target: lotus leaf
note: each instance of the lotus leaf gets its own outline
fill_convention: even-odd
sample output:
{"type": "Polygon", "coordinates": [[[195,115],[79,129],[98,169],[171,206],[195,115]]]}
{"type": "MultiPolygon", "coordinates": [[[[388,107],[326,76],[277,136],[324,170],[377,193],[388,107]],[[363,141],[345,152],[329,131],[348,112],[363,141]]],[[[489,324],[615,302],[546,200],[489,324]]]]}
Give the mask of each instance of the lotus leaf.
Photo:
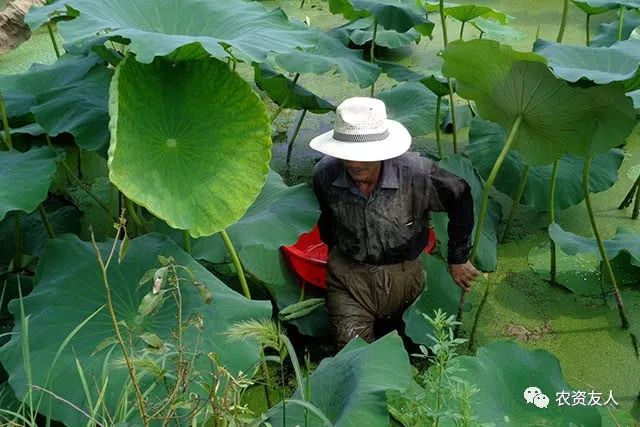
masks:
{"type": "Polygon", "coordinates": [[[266,179],[271,152],[270,126],[265,107],[248,83],[225,64],[215,59],[181,62],[175,65],[159,58],[151,64],[141,64],[130,57],[119,65],[111,87],[110,115],[111,141],[109,152],[110,180],[129,198],[164,220],[173,228],[188,230],[193,237],[210,235],[224,229],[239,219],[254,201],[266,179]]]}
{"type": "MultiPolygon", "coordinates": [[[[487,179],[505,142],[504,132],[499,125],[476,117],[472,120],[469,135],[469,144],[466,148],[466,153],[482,177],[487,179]]],[[[561,191],[556,191],[555,209],[562,210],[580,203],[584,198],[584,192],[581,183],[582,171],[584,163],[583,159],[572,155],[564,155],[559,161],[557,184],[561,191]]],[[[548,211],[551,179],[553,165],[530,167],[525,188],[520,203],[541,211],[548,211]]],[[[605,153],[596,155],[593,159],[590,171],[590,191],[595,193],[607,190],[618,180],[618,171],[624,158],[623,152],[618,149],[612,149],[605,153]]],[[[514,150],[508,153],[494,183],[496,189],[515,199],[520,179],[526,166],[520,153],[514,150]]]]}
{"type": "MultiPolygon", "coordinates": [[[[573,46],[541,40],[537,40],[534,45],[533,50],[549,60],[549,66],[556,76],[570,82],[576,82],[583,78],[598,84],[605,84],[613,82],[635,80],[639,74],[640,60],[640,40],[626,40],[618,42],[608,47],[597,47],[573,46]]],[[[627,85],[626,90],[633,90],[627,85]]]]}
{"type": "Polygon", "coordinates": [[[407,32],[411,28],[417,27],[421,34],[426,35],[430,35],[433,28],[434,24],[430,22],[422,11],[413,0],[329,0],[330,11],[334,14],[340,13],[347,19],[351,20],[369,16],[373,16],[382,27],[388,30],[394,30],[401,33],[407,32]]]}
{"type": "MultiPolygon", "coordinates": [[[[501,217],[501,208],[498,202],[490,199],[487,217],[484,223],[479,245],[475,259],[475,266],[482,271],[495,271],[497,263],[497,235],[501,217]]],[[[474,202],[474,211],[475,221],[477,225],[480,210],[480,206],[483,190],[483,182],[471,163],[468,159],[459,155],[454,155],[438,162],[438,166],[465,179],[470,186],[474,202]]],[[[447,230],[448,219],[445,213],[432,213],[432,222],[438,237],[441,243],[442,256],[446,256],[448,243],[447,230]]]]}
{"type": "MultiPolygon", "coordinates": [[[[503,25],[507,23],[511,16],[487,6],[483,6],[471,4],[460,5],[448,2],[444,2],[443,6],[444,14],[462,22],[467,22],[479,17],[495,20],[496,21],[503,25]]],[[[424,6],[425,10],[430,13],[440,11],[440,1],[425,1],[424,6]]]]}
{"type": "MultiPolygon", "coordinates": [[[[576,294],[594,296],[603,294],[600,283],[599,261],[596,256],[589,254],[584,254],[568,255],[559,250],[556,250],[556,270],[555,281],[576,294]]],[[[550,281],[550,248],[548,238],[541,243],[533,247],[528,254],[528,263],[530,268],[543,280],[550,281]]],[[[617,276],[617,281],[621,278],[617,276]]]]}
{"type": "Polygon", "coordinates": [[[532,166],[550,163],[568,152],[585,158],[623,144],[636,123],[631,100],[625,96],[621,85],[598,86],[585,88],[572,86],[554,76],[545,64],[545,59],[537,54],[518,52],[509,47],[489,40],[455,41],[449,44],[443,53],[444,59],[443,72],[445,76],[457,78],[457,93],[463,98],[473,100],[480,115],[484,118],[499,124],[509,133],[516,123],[520,124],[512,146],[521,152],[525,161],[532,166]]]}
{"type": "Polygon", "coordinates": [[[65,55],[51,65],[34,64],[27,72],[18,74],[0,76],[0,92],[3,98],[8,117],[19,117],[30,113],[32,107],[38,104],[39,97],[51,91],[59,89],[81,81],[94,66],[100,62],[100,58],[95,54],[87,56],[79,56],[65,55]]]}
{"type": "Polygon", "coordinates": [[[0,151],[0,221],[4,218],[8,212],[13,211],[32,212],[47,198],[48,191],[57,169],[56,163],[64,156],[50,147],[31,148],[25,153],[14,151],[0,151]]]}
{"type": "MultiPolygon", "coordinates": [[[[414,42],[417,43],[420,41],[420,35],[416,30],[412,29],[408,30],[407,32],[401,33],[391,30],[377,29],[375,45],[391,49],[395,49],[407,46],[414,42]]],[[[361,29],[356,29],[350,34],[349,39],[354,43],[361,46],[373,40],[374,28],[373,23],[371,26],[361,29]]]]}
{"type": "Polygon", "coordinates": [[[613,1],[600,2],[598,1],[595,2],[586,0],[571,0],[577,7],[587,14],[592,15],[600,14],[615,9],[619,6],[613,1]]]}
{"type": "Polygon", "coordinates": [[[323,74],[332,70],[338,70],[348,81],[358,84],[361,88],[368,87],[377,80],[380,70],[377,66],[363,60],[361,52],[347,48],[338,40],[316,29],[317,43],[312,48],[297,50],[275,56],[275,62],[287,71],[298,73],[308,73],[323,74]]]}
{"type": "MultiPolygon", "coordinates": [[[[371,427],[387,427],[390,423],[385,394],[386,390],[405,390],[411,381],[409,359],[399,336],[394,332],[368,345],[360,337],[355,338],[334,357],[324,359],[310,377],[310,402],[323,412],[335,426],[350,427],[357,427],[365,425],[371,427]]],[[[305,415],[301,407],[286,404],[286,425],[305,425],[305,415]]],[[[283,426],[282,404],[268,411],[269,423],[275,427],[283,426]]],[[[318,418],[309,412],[307,425],[311,427],[324,426],[318,418]]],[[[293,397],[300,399],[302,391],[297,389],[293,397]]]]}
{"type": "Polygon", "coordinates": [[[460,289],[453,280],[449,272],[447,263],[437,255],[421,255],[425,273],[425,289],[412,305],[404,312],[403,317],[406,335],[415,343],[430,346],[434,344],[433,340],[427,335],[434,335],[434,328],[424,319],[423,314],[431,316],[436,309],[440,309],[449,314],[453,314],[457,312],[460,296],[460,289]]]}
{"type": "MultiPolygon", "coordinates": [[[[180,0],[169,2],[160,2],[152,0],[107,0],[98,2],[91,0],[59,0],[53,10],[63,13],[67,5],[80,12],[74,20],[59,23],[59,31],[67,42],[78,43],[107,31],[110,38],[130,41],[130,51],[136,54],[137,61],[150,64],[155,57],[168,55],[184,46],[197,47],[220,59],[235,57],[248,62],[264,62],[269,53],[285,53],[299,47],[312,47],[316,42],[316,37],[305,25],[292,23],[280,8],[269,10],[258,2],[247,2],[239,0],[210,1],[180,0]]],[[[39,17],[34,26],[42,21],[39,17]]]]}
{"type": "MultiPolygon", "coordinates": [[[[34,383],[44,387],[48,371],[52,369],[49,390],[87,412],[91,412],[78,376],[75,363],[76,357],[82,366],[86,377],[96,384],[88,389],[94,403],[102,386],[101,372],[105,363],[109,370],[109,380],[103,403],[112,415],[129,377],[126,369],[119,361],[121,355],[118,347],[95,352],[99,344],[114,334],[108,312],[104,308],[84,325],[63,349],[56,363],[52,365],[54,356],[69,333],[106,302],[101,272],[93,246],[69,234],[49,242],[37,270],[34,291],[23,299],[25,315],[29,317],[29,349],[34,383]]],[[[198,335],[193,327],[185,329],[183,346],[194,351],[197,339],[199,354],[193,369],[211,370],[206,355],[210,352],[216,354],[221,363],[235,375],[239,371],[248,371],[259,359],[258,345],[255,341],[231,342],[224,337],[225,330],[237,321],[270,318],[271,308],[268,302],[249,301],[232,291],[167,238],[153,233],[131,240],[125,259],[121,263],[113,262],[109,268],[110,287],[117,318],[135,330],[138,305],[150,289],[138,287],[138,281],[148,269],[159,267],[157,256],[174,257],[176,263],[188,267],[213,295],[213,303],[205,304],[198,290],[186,281],[181,289],[184,319],[197,314],[203,319],[203,329],[198,335]]],[[[17,396],[24,400],[27,386],[24,371],[22,332],[19,301],[13,300],[9,307],[17,320],[11,340],[0,349],[0,360],[10,376],[9,381],[17,396]]],[[[171,332],[175,327],[177,308],[173,301],[166,301],[157,313],[143,320],[143,332],[154,333],[164,341],[170,340],[171,332]]],[[[62,405],[45,395],[41,411],[68,425],[80,425],[86,423],[84,416],[69,405],[62,405]]],[[[133,336],[133,346],[138,352],[146,347],[146,342],[133,336]]],[[[98,244],[102,255],[106,258],[112,242],[98,244]]],[[[210,391],[193,386],[192,392],[205,397],[210,391]]],[[[166,389],[159,386],[149,399],[159,398],[166,389]]],[[[143,387],[151,382],[143,380],[143,387]]],[[[34,399],[40,397],[36,391],[34,399]]]]}
{"type": "MultiPolygon", "coordinates": [[[[610,46],[618,41],[618,34],[619,20],[617,19],[609,23],[603,23],[599,25],[598,33],[591,41],[590,45],[596,47],[603,47],[610,46]]],[[[622,40],[628,39],[632,33],[640,24],[640,16],[627,13],[624,17],[622,28],[622,40]]]]}
{"type": "Polygon", "coordinates": [[[336,107],[330,103],[297,84],[293,87],[293,82],[283,75],[278,73],[273,69],[264,64],[255,65],[255,77],[256,83],[260,89],[265,91],[276,104],[285,108],[300,110],[307,110],[317,114],[320,114],[335,110],[336,107]]]}
{"type": "MultiPolygon", "coordinates": [[[[574,255],[580,253],[586,253],[594,255],[601,259],[596,239],[580,236],[562,229],[560,225],[556,223],[551,223],[548,229],[549,235],[562,251],[569,255],[574,255]]],[[[604,241],[605,250],[609,259],[615,258],[622,252],[628,253],[630,257],[629,260],[632,265],[640,268],[640,235],[629,230],[621,226],[619,226],[613,239],[604,241]]]]}
{"type": "Polygon", "coordinates": [[[556,393],[575,391],[565,382],[559,361],[556,356],[542,349],[527,351],[513,341],[497,341],[479,349],[475,356],[461,356],[451,361],[451,368],[460,370],[455,376],[477,387],[480,391],[471,398],[471,411],[483,422],[501,425],[536,425],[540,426],[579,425],[601,425],[601,416],[594,406],[575,406],[567,405],[559,406],[556,402],[556,393]],[[537,387],[549,398],[550,404],[543,411],[532,403],[527,403],[524,398],[524,390],[533,386],[537,387]]]}
{"type": "Polygon", "coordinates": [[[385,102],[388,117],[394,120],[401,122],[409,131],[412,136],[419,136],[429,134],[435,130],[435,114],[437,97],[422,84],[414,82],[408,82],[380,92],[376,97],[385,102]]]}
{"type": "Polygon", "coordinates": [[[491,19],[487,19],[482,17],[479,17],[469,21],[477,30],[481,32],[483,38],[497,41],[501,43],[506,44],[523,40],[525,36],[523,33],[507,25],[502,25],[498,22],[491,19]]]}
{"type": "Polygon", "coordinates": [[[88,57],[80,57],[65,55],[51,66],[34,65],[27,73],[0,77],[0,89],[6,97],[8,116],[21,116],[31,112],[37,124],[13,130],[17,133],[28,133],[34,135],[46,133],[53,137],[65,132],[72,134],[77,145],[87,150],[103,150],[109,141],[108,122],[108,90],[113,71],[96,63],[103,61],[96,55],[91,53],[88,57]]]}

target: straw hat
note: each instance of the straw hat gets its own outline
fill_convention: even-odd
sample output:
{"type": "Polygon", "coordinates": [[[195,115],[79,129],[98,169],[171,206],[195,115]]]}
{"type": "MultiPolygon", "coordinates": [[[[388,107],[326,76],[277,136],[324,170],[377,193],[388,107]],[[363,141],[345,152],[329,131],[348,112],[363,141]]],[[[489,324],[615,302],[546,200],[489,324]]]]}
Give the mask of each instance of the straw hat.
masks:
{"type": "Polygon", "coordinates": [[[339,159],[358,161],[378,161],[397,157],[406,152],[411,144],[411,137],[408,131],[401,123],[387,118],[385,104],[377,99],[365,97],[355,97],[344,100],[337,108],[334,129],[310,140],[310,148],[339,159]]]}

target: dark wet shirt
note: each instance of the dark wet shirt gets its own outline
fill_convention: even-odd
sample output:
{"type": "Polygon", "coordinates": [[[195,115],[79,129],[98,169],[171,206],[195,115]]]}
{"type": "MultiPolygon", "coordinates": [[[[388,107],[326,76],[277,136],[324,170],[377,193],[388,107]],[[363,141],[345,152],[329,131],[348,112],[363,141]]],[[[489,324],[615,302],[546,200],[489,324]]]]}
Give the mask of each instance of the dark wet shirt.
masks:
{"type": "Polygon", "coordinates": [[[314,167],[313,186],[321,208],[321,215],[318,223],[322,239],[330,248],[336,245],[342,252],[356,261],[371,264],[390,264],[414,259],[419,256],[428,241],[429,211],[448,212],[448,262],[458,264],[468,261],[474,222],[473,201],[469,185],[464,179],[440,168],[432,161],[412,151],[398,157],[383,161],[381,175],[374,190],[368,198],[362,193],[345,169],[341,160],[326,156],[314,167]]]}

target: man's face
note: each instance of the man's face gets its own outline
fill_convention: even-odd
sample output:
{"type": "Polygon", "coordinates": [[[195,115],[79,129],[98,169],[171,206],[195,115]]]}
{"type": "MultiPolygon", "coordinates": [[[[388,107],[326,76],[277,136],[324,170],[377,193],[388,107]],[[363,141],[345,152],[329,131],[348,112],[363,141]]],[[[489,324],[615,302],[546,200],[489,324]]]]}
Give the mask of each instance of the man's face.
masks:
{"type": "Polygon", "coordinates": [[[359,182],[371,182],[375,181],[378,176],[380,169],[381,161],[367,162],[342,160],[344,166],[351,177],[354,181],[359,182]]]}

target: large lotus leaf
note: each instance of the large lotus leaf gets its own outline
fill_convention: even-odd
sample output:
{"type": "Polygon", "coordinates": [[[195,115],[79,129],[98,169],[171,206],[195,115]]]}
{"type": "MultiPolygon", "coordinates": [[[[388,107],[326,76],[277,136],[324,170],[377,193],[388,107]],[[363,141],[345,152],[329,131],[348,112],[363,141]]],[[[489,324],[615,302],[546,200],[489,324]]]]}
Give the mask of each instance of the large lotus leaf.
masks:
{"type": "MultiPolygon", "coordinates": [[[[101,383],[101,373],[105,362],[109,372],[109,380],[104,399],[104,405],[113,415],[128,376],[126,369],[118,362],[120,350],[116,346],[109,362],[105,361],[110,351],[104,350],[93,354],[99,344],[114,334],[108,312],[104,308],[80,329],[60,354],[56,364],[52,366],[53,356],[71,331],[106,302],[101,272],[93,246],[69,234],[49,242],[37,270],[34,291],[23,299],[25,313],[29,318],[29,345],[33,383],[44,387],[47,374],[52,368],[50,391],[87,412],[91,412],[78,376],[75,361],[77,357],[87,378],[95,380],[97,385],[89,388],[93,403],[97,400],[101,383]]],[[[250,301],[232,291],[166,237],[150,234],[130,241],[126,256],[122,262],[111,262],[109,269],[109,282],[117,318],[134,329],[139,304],[150,288],[137,286],[138,282],[147,270],[159,266],[157,256],[173,257],[177,263],[190,269],[199,281],[207,287],[213,296],[212,304],[205,304],[198,290],[186,280],[181,288],[184,320],[197,313],[203,321],[203,331],[197,337],[193,327],[186,328],[182,344],[193,352],[197,341],[198,356],[195,369],[211,369],[206,356],[210,352],[215,353],[222,364],[233,373],[249,370],[259,358],[258,345],[253,341],[229,342],[223,333],[234,323],[244,320],[269,318],[271,314],[270,303],[250,301]]],[[[19,302],[15,299],[9,306],[17,321],[11,341],[0,349],[0,360],[10,376],[10,383],[17,396],[24,400],[27,386],[24,374],[22,331],[19,302]]],[[[177,308],[173,301],[166,301],[157,313],[144,319],[143,331],[154,333],[163,340],[171,340],[172,331],[175,327],[177,308]]],[[[68,425],[81,425],[87,422],[84,416],[69,405],[62,405],[46,396],[40,409],[68,425]]],[[[147,346],[139,337],[132,337],[134,348],[139,351],[147,346]]],[[[102,255],[106,258],[112,242],[98,244],[102,255]]],[[[208,390],[195,387],[193,392],[206,397],[208,390]]],[[[165,387],[158,387],[156,393],[166,392],[165,387]]]]}
{"type": "MultiPolygon", "coordinates": [[[[551,238],[563,252],[569,255],[574,255],[580,253],[586,253],[595,255],[600,259],[600,254],[597,242],[595,238],[588,238],[563,230],[561,226],[555,222],[549,225],[548,231],[551,238]]],[[[605,250],[609,259],[613,259],[622,252],[628,253],[630,263],[636,267],[640,267],[640,234],[635,233],[619,225],[614,238],[609,240],[604,241],[605,250]]]]}
{"type": "MultiPolygon", "coordinates": [[[[618,34],[619,20],[617,19],[609,23],[603,23],[599,25],[597,34],[591,41],[590,45],[596,47],[603,47],[610,46],[619,41],[618,34]]],[[[632,33],[640,24],[640,16],[630,13],[626,13],[623,20],[622,31],[622,35],[621,39],[624,40],[628,39],[632,33]]]]}
{"type": "Polygon", "coordinates": [[[435,116],[437,97],[422,84],[414,82],[408,82],[378,93],[376,97],[385,102],[387,113],[389,118],[400,122],[407,128],[412,136],[419,136],[428,134],[435,131],[435,116]]]}
{"type": "MultiPolygon", "coordinates": [[[[324,359],[310,377],[310,402],[323,412],[333,425],[343,427],[388,427],[390,423],[385,394],[387,390],[404,390],[409,386],[411,379],[409,359],[399,336],[394,331],[369,345],[359,338],[355,338],[334,357],[324,359]]],[[[270,424],[275,427],[302,425],[317,427],[326,425],[309,411],[306,423],[304,412],[300,407],[286,404],[286,424],[283,424],[282,405],[278,405],[268,412],[270,424]]],[[[300,399],[302,390],[296,390],[294,398],[300,399]]]]}
{"type": "Polygon", "coordinates": [[[317,43],[311,48],[299,50],[294,50],[288,53],[277,55],[274,62],[289,72],[322,74],[334,70],[339,71],[348,81],[358,84],[361,88],[368,87],[377,80],[381,70],[375,65],[363,60],[361,52],[347,48],[337,39],[326,34],[316,29],[317,43]]]}
{"type": "MultiPolygon", "coordinates": [[[[475,266],[482,271],[495,271],[497,263],[497,235],[501,217],[501,207],[497,201],[490,199],[486,217],[475,257],[475,266]]],[[[470,160],[460,155],[454,155],[438,162],[438,166],[465,179],[470,186],[474,202],[474,212],[475,222],[473,235],[475,235],[475,228],[479,217],[484,183],[474,168],[470,160]]],[[[447,233],[448,218],[445,213],[432,213],[432,222],[441,245],[442,254],[446,257],[448,240],[447,233]]]]}
{"type": "Polygon", "coordinates": [[[457,377],[477,387],[480,391],[472,396],[470,401],[472,413],[478,417],[480,422],[493,423],[503,426],[511,425],[518,426],[564,426],[575,425],[592,426],[601,425],[601,417],[596,407],[590,406],[573,406],[567,405],[559,406],[556,402],[556,393],[574,391],[564,379],[559,361],[552,353],[539,349],[529,351],[512,341],[497,341],[479,349],[475,356],[461,356],[451,361],[451,368],[456,370],[457,377]],[[547,409],[540,409],[532,403],[527,403],[524,398],[524,390],[532,386],[537,387],[550,399],[547,409]]]}
{"type": "Polygon", "coordinates": [[[532,50],[548,59],[550,67],[556,76],[570,82],[576,82],[581,79],[586,79],[598,84],[604,84],[633,79],[639,73],[640,61],[640,40],[624,40],[607,47],[572,46],[559,43],[550,42],[538,39],[535,43],[532,50]]]}
{"type": "Polygon", "coordinates": [[[87,74],[101,60],[96,54],[85,56],[64,55],[52,65],[34,64],[27,72],[16,74],[0,76],[0,88],[8,117],[14,117],[22,116],[30,113],[32,107],[37,105],[41,96],[53,90],[58,90],[81,81],[87,74]]]}
{"type": "Polygon", "coordinates": [[[592,15],[600,14],[619,7],[615,2],[594,2],[586,0],[571,0],[577,7],[587,14],[592,15]]]}
{"type": "MultiPolygon", "coordinates": [[[[295,243],[301,234],[313,228],[319,216],[319,208],[314,194],[308,185],[300,184],[289,188],[277,173],[270,171],[268,179],[259,196],[243,217],[231,226],[227,230],[245,270],[264,285],[275,300],[280,309],[298,301],[300,294],[300,288],[283,258],[279,247],[295,243]]],[[[216,235],[197,239],[192,242],[192,253],[195,258],[217,264],[229,261],[227,252],[220,236],[216,235]]],[[[326,310],[319,310],[311,316],[300,319],[294,323],[302,333],[309,335],[323,335],[328,331],[326,310]]]]}
{"type": "Polygon", "coordinates": [[[0,220],[2,220],[8,212],[17,210],[29,213],[35,210],[42,201],[46,199],[50,185],[56,173],[57,163],[63,156],[50,147],[31,148],[32,149],[24,153],[16,151],[0,151],[0,220]]]}
{"type": "Polygon", "coordinates": [[[434,255],[421,255],[425,274],[425,289],[412,305],[404,312],[403,319],[407,336],[415,343],[431,346],[435,343],[427,336],[434,333],[434,328],[424,319],[423,314],[432,316],[434,310],[440,309],[449,314],[456,315],[460,297],[460,289],[453,280],[449,272],[447,263],[439,257],[434,255]]]}
{"type": "Polygon", "coordinates": [[[283,75],[278,73],[273,69],[264,64],[255,66],[255,80],[258,87],[267,93],[272,100],[278,105],[286,108],[310,111],[317,114],[326,113],[330,111],[334,111],[336,107],[332,104],[309,91],[298,84],[293,87],[293,82],[283,75]]]}
{"type": "Polygon", "coordinates": [[[350,20],[363,17],[372,16],[376,18],[378,23],[382,25],[385,29],[397,31],[403,33],[414,27],[418,27],[424,30],[420,32],[424,35],[429,35],[434,26],[426,17],[426,16],[413,0],[329,0],[330,11],[334,14],[340,13],[346,18],[350,20]]]}
{"type": "MultiPolygon", "coordinates": [[[[487,179],[505,143],[505,133],[499,125],[476,117],[472,120],[469,135],[469,144],[466,148],[466,153],[482,177],[487,179]]],[[[559,161],[555,207],[560,210],[576,205],[584,199],[584,193],[581,182],[584,159],[571,155],[564,155],[559,161]]],[[[618,172],[625,154],[619,149],[612,149],[607,152],[594,156],[590,172],[590,191],[595,193],[607,190],[618,180],[618,172]]],[[[530,167],[525,188],[520,203],[541,211],[548,210],[551,175],[553,169],[552,165],[530,167]]],[[[521,176],[526,167],[521,154],[514,150],[508,153],[496,178],[493,186],[513,199],[515,198],[521,176]]]]}
{"type": "Polygon", "coordinates": [[[266,179],[271,152],[271,134],[266,108],[247,82],[221,62],[215,59],[188,61],[172,64],[160,58],[150,64],[141,64],[130,57],[119,65],[111,87],[110,111],[111,143],[109,150],[110,180],[129,198],[164,220],[174,228],[186,230],[194,237],[211,235],[226,228],[240,218],[254,201],[266,179]]]}
{"type": "Polygon", "coordinates": [[[91,0],[59,0],[57,11],[63,12],[67,4],[79,12],[79,16],[72,20],[59,23],[59,31],[67,42],[78,43],[106,31],[111,39],[130,40],[130,51],[136,54],[138,62],[151,63],[155,57],[169,55],[183,46],[196,47],[200,52],[205,51],[217,58],[223,59],[233,56],[249,62],[264,62],[269,53],[284,53],[299,47],[312,47],[316,42],[316,36],[303,25],[291,23],[280,8],[269,10],[258,2],[249,2],[238,0],[209,1],[187,0],[164,1],[144,0],[107,0],[98,2],[91,0]]]}
{"type": "Polygon", "coordinates": [[[479,17],[469,21],[476,29],[482,33],[482,38],[498,41],[503,44],[507,44],[517,42],[523,40],[525,36],[522,32],[515,29],[507,25],[503,25],[492,19],[488,19],[481,17],[479,17]]]}
{"type": "Polygon", "coordinates": [[[621,85],[598,86],[585,88],[571,86],[567,83],[556,78],[545,64],[545,59],[537,54],[518,52],[509,47],[490,40],[466,41],[455,41],[449,44],[443,54],[444,59],[443,72],[445,76],[457,78],[457,94],[466,99],[474,100],[479,113],[482,117],[500,124],[508,134],[519,116],[522,120],[512,147],[520,150],[526,162],[531,165],[540,165],[550,163],[568,152],[585,158],[623,144],[636,123],[631,99],[625,96],[621,85]]]}

